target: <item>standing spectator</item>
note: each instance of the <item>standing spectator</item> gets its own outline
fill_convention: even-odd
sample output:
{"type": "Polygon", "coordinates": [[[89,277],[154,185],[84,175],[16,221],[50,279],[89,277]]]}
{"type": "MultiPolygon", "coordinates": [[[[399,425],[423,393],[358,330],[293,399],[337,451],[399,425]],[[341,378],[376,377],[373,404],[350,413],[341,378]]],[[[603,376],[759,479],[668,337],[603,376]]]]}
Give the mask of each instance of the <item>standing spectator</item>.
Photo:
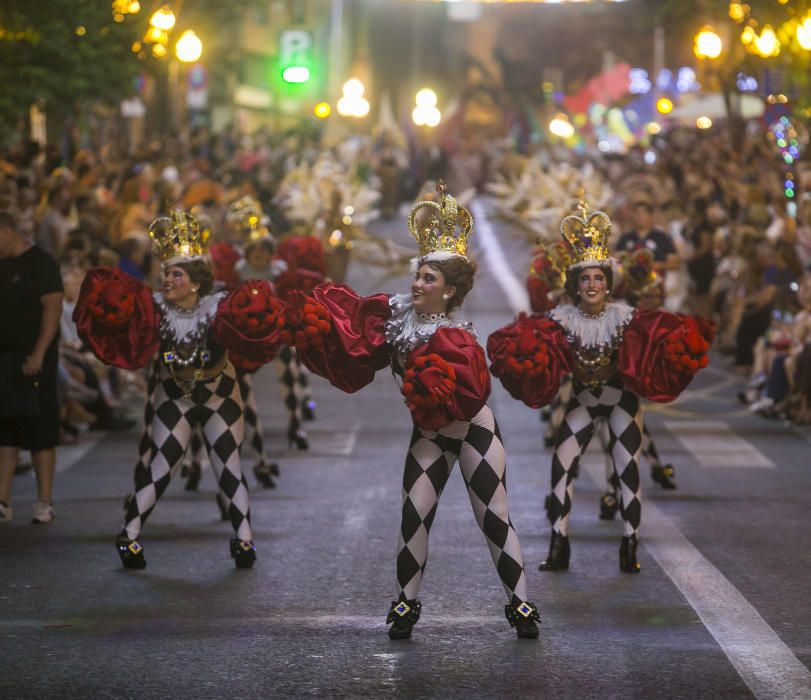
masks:
{"type": "Polygon", "coordinates": [[[709,211],[710,205],[705,198],[696,198],[693,202],[692,212],[687,227],[687,236],[692,246],[692,254],[687,262],[687,267],[692,283],[692,292],[690,302],[691,312],[709,318],[711,311],[710,290],[715,270],[715,264],[713,252],[714,236],[714,228],[710,221],[709,211]]]}
{"type": "Polygon", "coordinates": [[[0,351],[0,367],[10,374],[36,377],[38,381],[38,416],[25,416],[15,407],[9,407],[8,415],[0,416],[0,522],[13,518],[10,502],[12,478],[20,448],[30,450],[37,479],[38,499],[34,506],[33,523],[48,523],[54,518],[54,511],[51,504],[55,466],[55,448],[59,440],[60,417],[57,393],[58,333],[63,295],[62,279],[55,259],[19,233],[15,220],[9,213],[0,211],[0,351]]]}
{"type": "Polygon", "coordinates": [[[642,248],[647,248],[652,252],[656,271],[660,274],[668,270],[678,270],[681,263],[674,244],[666,232],[654,227],[654,214],[652,205],[644,200],[634,204],[633,211],[634,230],[626,233],[621,236],[616,247],[616,251],[626,251],[630,252],[642,248]]]}
{"type": "Polygon", "coordinates": [[[40,223],[37,238],[37,242],[41,249],[54,256],[60,255],[68,236],[69,231],[74,227],[69,218],[72,204],[68,185],[60,184],[53,185],[48,194],[48,204],[40,223]]]}

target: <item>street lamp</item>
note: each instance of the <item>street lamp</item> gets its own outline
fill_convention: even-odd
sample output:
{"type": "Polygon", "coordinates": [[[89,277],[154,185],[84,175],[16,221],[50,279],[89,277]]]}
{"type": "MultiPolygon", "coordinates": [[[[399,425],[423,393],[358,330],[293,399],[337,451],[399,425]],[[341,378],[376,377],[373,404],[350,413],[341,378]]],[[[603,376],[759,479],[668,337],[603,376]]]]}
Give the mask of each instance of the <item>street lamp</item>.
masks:
{"type": "Polygon", "coordinates": [[[673,103],[668,97],[662,97],[657,100],[656,104],[656,108],[658,112],[665,115],[671,113],[674,107],[673,103]]]}
{"type": "Polygon", "coordinates": [[[437,126],[441,120],[441,112],[436,108],[437,100],[437,95],[431,88],[423,88],[417,92],[415,99],[416,105],[412,113],[412,119],[417,126],[427,126],[432,128],[437,126]]]}
{"type": "Polygon", "coordinates": [[[186,63],[194,63],[200,59],[202,53],[203,45],[200,39],[193,30],[189,29],[184,32],[178,40],[175,46],[175,54],[180,61],[186,63]]]}
{"type": "Polygon", "coordinates": [[[699,31],[694,40],[694,53],[698,59],[715,59],[719,57],[723,49],[723,43],[720,36],[707,24],[699,31]]]}
{"type": "Polygon", "coordinates": [[[175,26],[176,20],[175,16],[171,9],[166,4],[158,10],[154,12],[150,18],[149,23],[152,27],[168,32],[175,26]]]}
{"type": "Polygon", "coordinates": [[[805,50],[811,50],[811,14],[803,20],[803,22],[798,24],[796,28],[796,35],[799,45],[805,50]]]}
{"type": "Polygon", "coordinates": [[[781,47],[780,42],[773,28],[767,24],[762,30],[759,36],[756,36],[751,46],[756,54],[764,58],[777,56],[780,52],[781,47]]]}
{"type": "Polygon", "coordinates": [[[337,110],[341,116],[349,116],[359,118],[365,117],[369,114],[370,106],[368,100],[364,97],[365,87],[361,81],[356,78],[352,78],[345,83],[343,87],[343,96],[337,101],[337,110]]]}

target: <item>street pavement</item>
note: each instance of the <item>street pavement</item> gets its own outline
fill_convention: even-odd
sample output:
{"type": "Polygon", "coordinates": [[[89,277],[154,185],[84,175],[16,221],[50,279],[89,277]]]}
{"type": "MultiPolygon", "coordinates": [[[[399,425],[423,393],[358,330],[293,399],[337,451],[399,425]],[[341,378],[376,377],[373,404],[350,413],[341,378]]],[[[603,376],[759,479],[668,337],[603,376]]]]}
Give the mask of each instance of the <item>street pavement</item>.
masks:
{"type": "MultiPolygon", "coordinates": [[[[501,425],[507,451],[511,515],[523,546],[531,597],[543,619],[539,641],[518,640],[503,618],[503,592],[456,469],[445,489],[433,528],[429,561],[421,594],[423,613],[410,641],[393,642],[386,635],[385,615],[395,592],[395,558],[400,506],[402,468],[411,422],[390,374],[384,370],[365,390],[349,397],[314,378],[317,421],[309,425],[310,451],[288,450],[283,437],[286,423],[274,366],[262,369],[257,378],[258,400],[272,454],[283,470],[275,491],[252,487],[252,515],[259,560],[253,571],[235,571],[228,555],[229,526],[218,519],[213,475],[207,470],[198,492],[186,492],[180,482],[171,485],[142,532],[148,568],[141,572],[122,571],[114,547],[136,451],[137,431],[82,437],[82,446],[61,453],[55,504],[59,516],[50,526],[30,526],[27,515],[36,490],[29,474],[14,479],[15,520],[0,527],[0,698],[276,698],[280,697],[531,698],[811,698],[811,555],[808,514],[811,506],[808,436],[789,426],[747,414],[734,400],[739,381],[717,357],[676,404],[648,407],[646,415],[663,458],[675,465],[679,489],[666,492],[653,485],[643,465],[642,574],[626,576],[617,569],[622,524],[597,519],[604,470],[598,452],[589,453],[577,482],[571,526],[572,564],[567,573],[539,573],[550,539],[542,504],[549,483],[550,450],[543,447],[540,417],[495,386],[490,403],[501,425]]],[[[531,241],[520,230],[487,216],[486,204],[475,210],[487,230],[473,236],[480,267],[476,286],[459,315],[474,320],[482,339],[512,316],[518,296],[509,279],[522,281],[531,241]]],[[[349,281],[360,293],[407,291],[407,278],[387,278],[385,269],[351,266],[349,281]]],[[[408,246],[404,217],[376,225],[376,230],[408,246]]]]}

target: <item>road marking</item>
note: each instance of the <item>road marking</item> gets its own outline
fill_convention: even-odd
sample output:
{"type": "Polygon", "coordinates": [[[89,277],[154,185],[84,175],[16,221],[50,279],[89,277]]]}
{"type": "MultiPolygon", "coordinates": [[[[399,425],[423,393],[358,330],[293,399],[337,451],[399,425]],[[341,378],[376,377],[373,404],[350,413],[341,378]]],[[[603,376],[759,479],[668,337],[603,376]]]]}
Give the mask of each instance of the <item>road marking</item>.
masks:
{"type": "Polygon", "coordinates": [[[96,446],[99,441],[104,435],[104,433],[97,433],[97,437],[89,441],[85,435],[81,436],[81,443],[73,446],[59,446],[56,450],[56,469],[57,473],[61,473],[65,472],[80,462],[87,453],[96,446]]]}
{"type": "MultiPolygon", "coordinates": [[[[653,503],[644,502],[643,545],[685,597],[754,695],[758,698],[811,698],[811,674],[750,603],[688,540],[673,521],[653,503]]],[[[519,282],[514,272],[507,266],[498,240],[490,229],[489,235],[479,237],[486,249],[486,260],[495,255],[505,267],[490,267],[515,313],[524,308],[512,291],[519,282]]],[[[754,450],[750,444],[732,432],[727,423],[717,421],[691,422],[671,421],[674,433],[692,453],[698,435],[694,435],[685,443],[680,432],[685,424],[701,427],[719,423],[728,433],[714,433],[716,440],[725,441],[730,438],[737,441],[738,449],[754,450]]],[[[583,463],[586,471],[602,490],[605,482],[605,468],[603,462],[586,458],[583,463]]],[[[472,206],[477,218],[477,230],[481,232],[489,227],[483,208],[475,201],[472,206]]],[[[755,455],[748,452],[747,461],[753,460],[755,455]]],[[[755,450],[762,460],[768,459],[755,450]]]]}
{"type": "Polygon", "coordinates": [[[664,425],[671,433],[695,458],[703,467],[762,468],[775,469],[776,464],[749,442],[734,432],[726,421],[707,420],[703,421],[664,421],[664,425]]]}
{"type": "Polygon", "coordinates": [[[470,208],[474,217],[477,239],[484,249],[483,257],[493,277],[504,293],[511,307],[515,313],[530,310],[528,294],[522,282],[516,277],[507,261],[502,248],[480,200],[476,199],[471,203],[470,208]]]}
{"type": "MultiPolygon", "coordinates": [[[[689,541],[679,529],[674,521],[649,500],[643,503],[643,531],[642,544],[685,597],[754,695],[759,698],[811,698],[811,672],[805,667],[756,610],[723,574],[712,565],[689,541]]],[[[601,489],[605,482],[605,470],[603,462],[586,459],[585,464],[587,473],[601,489]]]]}

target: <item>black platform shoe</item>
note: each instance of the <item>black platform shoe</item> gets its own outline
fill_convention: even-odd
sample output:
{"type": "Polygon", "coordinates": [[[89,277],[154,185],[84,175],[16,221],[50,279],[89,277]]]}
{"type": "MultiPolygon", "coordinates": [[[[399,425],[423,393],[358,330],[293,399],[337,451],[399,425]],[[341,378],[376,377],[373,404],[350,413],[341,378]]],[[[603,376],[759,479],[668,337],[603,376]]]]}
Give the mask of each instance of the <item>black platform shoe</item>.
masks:
{"type": "Polygon", "coordinates": [[[600,506],[599,519],[609,521],[614,519],[619,508],[619,504],[614,493],[610,492],[605,492],[600,499],[600,506]]]}
{"type": "Polygon", "coordinates": [[[224,521],[228,521],[230,519],[228,509],[229,511],[229,506],[228,501],[224,495],[220,492],[218,492],[215,498],[220,514],[220,519],[224,521]]]}
{"type": "Polygon", "coordinates": [[[402,597],[398,600],[392,602],[391,607],[386,620],[387,624],[392,623],[388,631],[388,636],[392,639],[398,640],[410,638],[413,626],[419,620],[421,609],[421,602],[418,600],[408,600],[402,597]]]}
{"type": "Polygon", "coordinates": [[[527,602],[520,602],[516,605],[512,604],[505,605],[505,616],[511,627],[515,627],[518,638],[529,639],[537,639],[539,635],[539,630],[536,623],[540,623],[540,617],[536,607],[533,603],[527,602]]]}
{"type": "Polygon", "coordinates": [[[128,569],[145,569],[147,564],[143,552],[143,547],[135,540],[131,540],[124,534],[120,534],[116,539],[115,544],[123,566],[128,569]]]}
{"type": "Polygon", "coordinates": [[[309,449],[309,442],[306,433],[300,429],[292,428],[288,430],[288,447],[291,448],[295,445],[298,450],[305,450],[309,449]]]}
{"type": "Polygon", "coordinates": [[[545,561],[540,564],[538,568],[541,571],[565,571],[569,569],[570,553],[570,545],[568,537],[564,536],[553,530],[550,544],[549,553],[545,561]]]}
{"type": "Polygon", "coordinates": [[[255,478],[260,484],[266,488],[276,488],[276,483],[272,476],[273,472],[273,466],[276,466],[276,473],[278,473],[278,465],[267,465],[262,462],[254,466],[253,471],[255,478]]]}
{"type": "Polygon", "coordinates": [[[280,474],[280,469],[278,464],[274,462],[269,465],[269,467],[270,471],[273,476],[278,477],[280,474]]]}
{"type": "Polygon", "coordinates": [[[190,491],[197,491],[202,475],[202,465],[193,461],[191,466],[186,469],[184,469],[186,478],[185,490],[190,491]]]}
{"type": "Polygon", "coordinates": [[[638,543],[636,535],[623,537],[619,551],[620,559],[620,570],[624,573],[636,574],[640,572],[641,568],[636,556],[638,543]]]}
{"type": "Polygon", "coordinates": [[[317,406],[315,400],[308,400],[302,407],[302,416],[303,420],[308,421],[314,421],[316,417],[316,408],[317,406]]]}
{"type": "Polygon", "coordinates": [[[674,467],[670,463],[663,465],[655,465],[651,467],[651,476],[652,480],[666,490],[673,490],[677,488],[675,481],[674,482],[675,472],[674,467]]]}
{"type": "Polygon", "coordinates": [[[253,542],[234,538],[230,542],[230,550],[231,556],[235,561],[236,568],[243,569],[248,569],[252,568],[256,559],[256,549],[253,542]]]}

